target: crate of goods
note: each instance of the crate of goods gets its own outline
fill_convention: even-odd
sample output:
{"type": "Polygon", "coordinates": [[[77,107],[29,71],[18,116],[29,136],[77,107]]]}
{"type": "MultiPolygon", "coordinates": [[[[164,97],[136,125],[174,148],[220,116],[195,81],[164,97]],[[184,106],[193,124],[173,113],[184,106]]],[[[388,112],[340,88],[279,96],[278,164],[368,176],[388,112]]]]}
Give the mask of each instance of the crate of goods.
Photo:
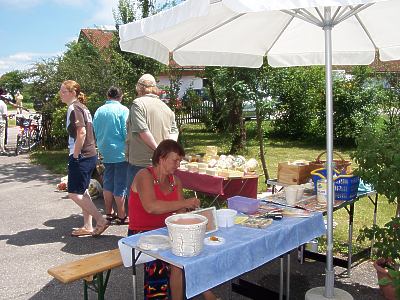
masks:
{"type": "Polygon", "coordinates": [[[258,209],[261,202],[257,199],[240,196],[235,196],[233,197],[228,198],[228,207],[229,209],[233,209],[239,212],[247,214],[251,214],[255,213],[258,209]]]}
{"type": "MultiPolygon", "coordinates": [[[[348,201],[355,199],[357,196],[360,179],[357,175],[342,175],[338,170],[333,170],[333,175],[335,196],[335,200],[339,200],[348,201]]],[[[314,189],[317,193],[317,184],[318,180],[326,180],[327,174],[327,169],[321,168],[311,172],[314,185],[314,189]]]]}
{"type": "Polygon", "coordinates": [[[307,183],[311,176],[310,173],[311,169],[308,161],[295,161],[293,162],[280,162],[278,165],[278,182],[288,184],[300,184],[307,183]]]}

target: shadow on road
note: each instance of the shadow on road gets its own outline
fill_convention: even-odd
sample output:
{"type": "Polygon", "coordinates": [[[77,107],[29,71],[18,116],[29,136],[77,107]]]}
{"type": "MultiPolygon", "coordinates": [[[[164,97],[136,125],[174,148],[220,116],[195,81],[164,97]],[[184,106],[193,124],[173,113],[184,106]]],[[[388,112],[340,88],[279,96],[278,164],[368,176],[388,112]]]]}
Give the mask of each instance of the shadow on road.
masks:
{"type": "Polygon", "coordinates": [[[59,179],[56,175],[52,175],[44,173],[42,167],[37,166],[30,164],[26,162],[10,163],[4,162],[6,163],[2,163],[0,170],[0,184],[7,183],[14,183],[16,184],[21,183],[25,183],[34,180],[52,184],[59,179]]]}
{"type": "MultiPolygon", "coordinates": [[[[317,287],[323,287],[325,283],[326,264],[322,262],[310,261],[300,264],[297,260],[297,254],[294,250],[291,254],[291,265],[290,288],[290,299],[297,300],[303,300],[305,295],[308,290],[317,287]]],[[[384,299],[381,294],[379,288],[375,288],[370,286],[361,284],[353,281],[347,276],[347,277],[335,275],[335,280],[334,287],[345,290],[353,296],[355,300],[375,300],[384,299]]],[[[279,287],[279,280],[280,260],[274,260],[274,261],[259,269],[258,272],[265,275],[261,276],[257,281],[257,284],[274,291],[278,292],[277,287],[279,287]]],[[[361,276],[357,272],[352,274],[352,278],[361,276]]],[[[364,275],[368,276],[368,273],[364,275]]]]}
{"type": "Polygon", "coordinates": [[[78,255],[91,254],[108,250],[115,248],[119,240],[123,236],[111,235],[107,234],[107,230],[102,236],[95,238],[88,236],[79,238],[70,236],[72,226],[73,227],[78,227],[82,225],[82,216],[78,215],[72,215],[68,217],[59,219],[50,219],[42,224],[49,228],[42,229],[36,228],[18,232],[14,234],[6,235],[0,235],[0,240],[5,240],[7,244],[10,244],[16,246],[24,246],[57,243],[63,243],[65,244],[60,250],[67,253],[78,255]],[[86,242],[82,242],[83,238],[86,242]]]}

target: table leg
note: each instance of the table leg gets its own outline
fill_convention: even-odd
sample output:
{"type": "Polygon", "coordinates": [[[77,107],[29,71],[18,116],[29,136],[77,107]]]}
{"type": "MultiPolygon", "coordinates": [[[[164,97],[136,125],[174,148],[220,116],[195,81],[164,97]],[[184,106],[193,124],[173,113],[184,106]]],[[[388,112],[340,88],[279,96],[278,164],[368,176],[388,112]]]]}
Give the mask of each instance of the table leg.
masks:
{"type": "Polygon", "coordinates": [[[97,279],[97,288],[98,300],[104,300],[105,287],[103,283],[103,273],[101,272],[97,274],[96,273],[97,279]]]}
{"type": "Polygon", "coordinates": [[[303,264],[304,262],[304,256],[305,244],[302,245],[297,248],[297,251],[298,259],[297,259],[300,264],[303,264]]]}
{"type": "Polygon", "coordinates": [[[286,276],[286,300],[289,300],[290,294],[290,262],[290,252],[286,255],[287,259],[286,276]]]}
{"type": "Polygon", "coordinates": [[[354,210],[354,203],[352,203],[350,204],[349,217],[349,223],[348,242],[348,258],[347,273],[350,278],[351,273],[352,257],[352,244],[353,228],[354,210]]]}
{"type": "Polygon", "coordinates": [[[284,277],[283,273],[284,265],[284,256],[281,256],[280,259],[280,275],[279,292],[279,300],[283,300],[283,281],[284,277]]]}
{"type": "MultiPolygon", "coordinates": [[[[215,201],[216,203],[216,205],[219,209],[218,201],[217,201],[220,195],[219,193],[212,201],[209,206],[210,208],[214,203],[215,201]]],[[[223,189],[224,190],[225,190],[231,181],[231,179],[227,179],[227,182],[224,184],[223,189]]],[[[240,193],[243,188],[243,185],[241,189],[239,192],[240,193]]]]}
{"type": "Polygon", "coordinates": [[[133,295],[133,299],[136,300],[137,300],[137,292],[136,275],[137,275],[136,270],[136,263],[138,260],[142,252],[140,251],[138,251],[138,255],[136,257],[135,254],[135,248],[132,248],[132,258],[131,256],[132,262],[132,277],[133,295]]]}
{"type": "Polygon", "coordinates": [[[84,286],[84,300],[88,300],[88,285],[86,280],[83,280],[84,286]]]}
{"type": "MultiPolygon", "coordinates": [[[[378,197],[378,192],[377,194],[376,192],[375,197],[373,200],[369,195],[368,197],[373,204],[374,206],[373,224],[374,225],[376,225],[377,215],[378,197]]],[[[374,237],[371,241],[371,242],[370,248],[371,246],[370,254],[370,258],[372,255],[373,248],[375,240],[374,237]]]]}
{"type": "Polygon", "coordinates": [[[209,205],[210,208],[215,202],[216,204],[216,205],[219,209],[219,205],[218,201],[217,201],[220,195],[218,194],[212,201],[209,205]]]}

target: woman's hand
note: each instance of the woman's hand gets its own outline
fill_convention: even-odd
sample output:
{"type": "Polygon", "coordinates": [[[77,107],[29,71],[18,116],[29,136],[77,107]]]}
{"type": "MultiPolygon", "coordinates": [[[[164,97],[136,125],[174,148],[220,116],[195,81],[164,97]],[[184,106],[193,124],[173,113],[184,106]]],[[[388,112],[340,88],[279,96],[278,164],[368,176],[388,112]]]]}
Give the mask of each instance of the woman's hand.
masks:
{"type": "Polygon", "coordinates": [[[200,200],[197,198],[193,197],[193,198],[186,199],[185,202],[186,205],[184,206],[188,209],[192,209],[192,210],[196,209],[200,207],[200,200]]]}

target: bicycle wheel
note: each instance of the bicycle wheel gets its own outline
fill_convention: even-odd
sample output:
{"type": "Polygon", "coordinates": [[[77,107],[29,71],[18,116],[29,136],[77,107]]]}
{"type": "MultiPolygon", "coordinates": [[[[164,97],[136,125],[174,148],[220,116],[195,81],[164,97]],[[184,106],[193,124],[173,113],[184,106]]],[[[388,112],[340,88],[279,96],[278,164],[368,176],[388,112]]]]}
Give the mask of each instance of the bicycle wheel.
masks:
{"type": "Polygon", "coordinates": [[[37,130],[33,130],[29,132],[30,137],[29,135],[30,144],[29,146],[30,150],[34,149],[37,145],[39,141],[39,136],[37,130]]]}
{"type": "Polygon", "coordinates": [[[21,137],[19,133],[17,136],[16,146],[15,153],[16,157],[17,156],[21,153],[21,137]]]}
{"type": "Polygon", "coordinates": [[[20,153],[29,151],[30,147],[30,140],[29,133],[27,129],[26,129],[22,132],[20,148],[21,149],[20,153]]]}

